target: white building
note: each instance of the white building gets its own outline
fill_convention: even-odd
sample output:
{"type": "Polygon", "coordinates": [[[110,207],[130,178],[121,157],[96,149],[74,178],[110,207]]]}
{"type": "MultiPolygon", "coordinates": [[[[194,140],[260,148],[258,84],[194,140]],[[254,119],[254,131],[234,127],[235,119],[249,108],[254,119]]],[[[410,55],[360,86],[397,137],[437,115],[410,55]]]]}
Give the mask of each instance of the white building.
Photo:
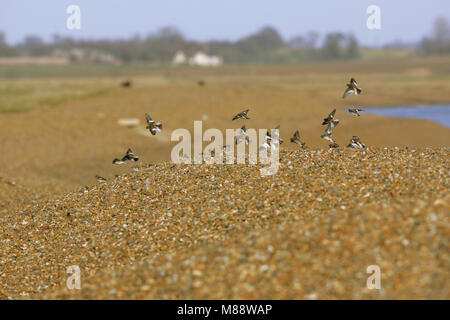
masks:
{"type": "Polygon", "coordinates": [[[172,64],[174,65],[178,65],[183,64],[187,62],[187,59],[185,55],[182,51],[177,51],[175,55],[172,60],[172,64]]]}
{"type": "Polygon", "coordinates": [[[189,64],[191,65],[204,66],[221,66],[223,63],[223,58],[218,56],[209,56],[205,54],[202,52],[197,52],[194,56],[189,59],[189,64]]]}

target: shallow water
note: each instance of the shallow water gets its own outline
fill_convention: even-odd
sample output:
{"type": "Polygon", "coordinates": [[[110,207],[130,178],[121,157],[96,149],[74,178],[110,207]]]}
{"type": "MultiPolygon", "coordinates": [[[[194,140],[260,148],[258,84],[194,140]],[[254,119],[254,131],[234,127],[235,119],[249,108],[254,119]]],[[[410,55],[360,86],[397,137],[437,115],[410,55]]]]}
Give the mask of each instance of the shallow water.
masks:
{"type": "Polygon", "coordinates": [[[432,105],[430,106],[417,106],[412,107],[408,106],[404,106],[381,108],[367,108],[366,111],[368,113],[392,117],[408,118],[425,119],[431,120],[439,123],[447,127],[450,127],[450,105],[432,105]]]}

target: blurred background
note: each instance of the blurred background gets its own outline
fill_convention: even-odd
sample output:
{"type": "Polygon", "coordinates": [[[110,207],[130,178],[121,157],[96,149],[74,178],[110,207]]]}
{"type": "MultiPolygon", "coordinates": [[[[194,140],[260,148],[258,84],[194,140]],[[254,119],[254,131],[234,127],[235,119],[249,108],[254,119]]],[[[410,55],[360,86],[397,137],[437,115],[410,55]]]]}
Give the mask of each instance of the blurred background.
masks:
{"type": "MultiPolygon", "coordinates": [[[[310,148],[328,148],[328,143],[319,137],[324,132],[320,122],[334,107],[341,122],[333,134],[343,148],[355,134],[368,146],[449,147],[450,63],[450,2],[442,0],[431,3],[418,1],[272,1],[262,0],[215,2],[203,0],[189,1],[67,1],[45,0],[37,2],[0,0],[0,161],[0,175],[4,194],[15,194],[18,187],[54,193],[96,183],[95,175],[111,178],[130,169],[130,165],[116,166],[111,164],[112,158],[121,157],[129,147],[146,163],[170,160],[170,132],[177,128],[193,129],[193,120],[203,120],[205,128],[238,128],[244,123],[230,120],[235,114],[245,109],[250,109],[247,127],[271,129],[281,124],[281,136],[287,141],[297,128],[310,148]],[[153,136],[145,129],[145,112],[163,123],[163,133],[153,136]],[[341,99],[346,83],[354,76],[363,90],[361,95],[341,99]],[[344,110],[356,106],[368,109],[359,117],[353,117],[344,110]]],[[[297,147],[286,143],[281,148],[293,149],[297,147]]]]}

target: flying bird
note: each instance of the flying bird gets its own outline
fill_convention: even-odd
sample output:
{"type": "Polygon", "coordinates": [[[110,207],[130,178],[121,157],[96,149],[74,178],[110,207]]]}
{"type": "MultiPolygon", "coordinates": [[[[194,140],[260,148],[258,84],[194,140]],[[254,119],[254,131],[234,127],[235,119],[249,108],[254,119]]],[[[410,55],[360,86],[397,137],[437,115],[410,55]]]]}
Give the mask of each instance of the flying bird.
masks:
{"type": "Polygon", "coordinates": [[[248,113],[249,109],[246,110],[234,116],[232,120],[241,119],[251,119],[249,118],[248,117],[248,113]]]}
{"type": "Polygon", "coordinates": [[[158,132],[161,132],[162,130],[162,125],[160,122],[156,122],[146,113],[145,115],[147,123],[146,129],[148,129],[152,135],[154,135],[158,132]]]}
{"type": "Polygon", "coordinates": [[[352,77],[350,81],[348,84],[343,96],[343,99],[347,97],[348,95],[353,94],[357,95],[361,93],[362,89],[358,87],[356,80],[353,78],[352,77]]]}
{"type": "Polygon", "coordinates": [[[348,108],[347,111],[353,115],[356,116],[360,116],[359,112],[364,111],[364,109],[360,108],[348,108]]]}
{"type": "Polygon", "coordinates": [[[331,135],[332,133],[332,129],[336,127],[339,123],[339,120],[337,119],[335,119],[328,123],[325,133],[326,131],[326,133],[331,135]]]}
{"type": "Polygon", "coordinates": [[[301,141],[299,131],[297,130],[294,134],[292,138],[289,140],[293,143],[295,143],[299,145],[303,148],[305,148],[306,142],[303,142],[301,141]]]}
{"type": "Polygon", "coordinates": [[[322,135],[321,134],[321,138],[325,140],[332,142],[330,143],[335,143],[335,142],[332,137],[331,132],[330,134],[326,133],[322,135]]]}
{"type": "Polygon", "coordinates": [[[115,158],[112,163],[114,164],[118,164],[118,165],[126,163],[126,161],[130,161],[135,162],[139,160],[139,157],[135,155],[134,154],[131,149],[128,149],[124,157],[121,158],[123,159],[119,159],[115,158]]]}
{"type": "Polygon", "coordinates": [[[328,145],[330,146],[328,147],[333,148],[337,148],[340,146],[335,142],[332,143],[328,145]]]}
{"type": "Polygon", "coordinates": [[[326,125],[330,123],[334,118],[336,111],[336,109],[333,109],[333,110],[327,117],[323,119],[322,125],[326,125]]]}
{"type": "Polygon", "coordinates": [[[107,179],[102,177],[98,175],[94,176],[96,177],[99,183],[106,183],[107,181],[107,179]]]}
{"type": "Polygon", "coordinates": [[[280,129],[280,125],[279,125],[274,129],[279,131],[276,131],[279,133],[275,134],[275,137],[272,137],[268,130],[266,133],[265,141],[273,141],[273,147],[276,147],[282,144],[284,141],[283,139],[279,137],[280,129]]]}
{"type": "Polygon", "coordinates": [[[365,144],[363,144],[358,136],[353,136],[350,141],[350,142],[347,146],[347,147],[352,148],[365,148],[365,144]]]}
{"type": "Polygon", "coordinates": [[[245,138],[248,136],[247,134],[245,125],[243,125],[240,130],[240,134],[236,137],[236,144],[238,144],[242,142],[243,141],[245,141],[245,144],[249,144],[248,140],[245,138]]]}

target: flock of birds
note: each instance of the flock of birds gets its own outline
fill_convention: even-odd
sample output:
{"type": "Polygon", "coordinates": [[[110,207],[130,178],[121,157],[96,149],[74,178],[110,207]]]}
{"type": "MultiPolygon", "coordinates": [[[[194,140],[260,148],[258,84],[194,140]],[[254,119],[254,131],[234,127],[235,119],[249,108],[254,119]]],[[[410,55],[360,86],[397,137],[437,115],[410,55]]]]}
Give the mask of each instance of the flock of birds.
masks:
{"type": "MultiPolygon", "coordinates": [[[[340,147],[332,137],[333,129],[339,124],[339,120],[335,118],[336,109],[333,109],[331,113],[323,120],[322,125],[326,125],[325,133],[321,137],[321,138],[330,142],[329,147],[332,148],[340,147]]],[[[261,146],[260,149],[278,148],[284,141],[278,136],[274,137],[267,131],[264,142],[261,146]]],[[[115,158],[111,163],[118,165],[124,164],[129,161],[132,162],[136,162],[139,160],[139,156],[135,155],[131,149],[128,149],[125,155],[121,158],[115,158]]],[[[354,78],[351,78],[343,95],[343,99],[352,94],[359,95],[362,91],[354,78]]],[[[153,120],[146,112],[145,117],[147,123],[146,127],[152,135],[162,131],[162,124],[153,120]]],[[[242,142],[249,143],[247,132],[245,125],[240,128],[240,133],[236,138],[236,145],[242,142]]],[[[361,142],[360,138],[357,136],[353,136],[350,141],[347,147],[352,148],[365,148],[365,144],[361,142]]],[[[302,148],[306,148],[306,142],[301,141],[299,130],[296,130],[289,142],[297,144],[302,148]]],[[[235,115],[232,120],[242,119],[246,120],[250,119],[248,116],[249,108],[235,115]]],[[[354,116],[360,116],[360,112],[365,110],[358,107],[353,108],[348,108],[347,111],[354,116]]],[[[120,84],[123,87],[130,87],[132,82],[128,80],[120,84]]],[[[96,176],[99,182],[106,182],[106,179],[100,176],[96,176]]],[[[278,131],[274,131],[279,133],[280,126],[277,126],[278,131]]],[[[230,146],[224,146],[225,149],[230,146]]]]}
{"type": "MultiPolygon", "coordinates": [[[[327,117],[323,119],[322,125],[326,125],[325,133],[321,137],[321,138],[330,142],[329,147],[332,148],[337,148],[339,146],[332,137],[333,129],[339,124],[339,120],[335,119],[336,109],[334,109],[327,117]]],[[[351,78],[343,95],[343,99],[352,94],[359,95],[362,91],[354,78],[351,78]]],[[[269,132],[267,132],[264,144],[259,148],[265,149],[277,147],[284,142],[282,138],[274,139],[272,138],[269,132]]],[[[359,137],[353,135],[347,147],[352,148],[365,148],[365,144],[362,143],[359,137]]],[[[297,144],[302,148],[306,148],[306,142],[301,141],[299,130],[297,129],[290,140],[291,142],[297,144]]],[[[250,119],[248,116],[249,109],[247,109],[234,116],[232,120],[243,119],[250,119]]],[[[245,125],[240,128],[241,133],[238,137],[236,141],[237,144],[245,140],[248,145],[248,141],[244,139],[246,135],[246,129],[245,125]]],[[[358,107],[353,108],[348,108],[347,111],[354,116],[360,116],[360,112],[365,110],[358,107]]],[[[279,129],[279,125],[274,129],[279,129]]]]}
{"type": "MultiPolygon", "coordinates": [[[[335,141],[332,136],[332,132],[335,127],[339,124],[339,120],[335,118],[336,109],[333,110],[327,117],[323,119],[322,125],[327,125],[325,133],[320,137],[330,142],[329,147],[334,148],[340,147],[335,141]]],[[[353,94],[357,95],[361,93],[362,89],[358,85],[355,79],[351,78],[343,95],[343,100],[349,95],[353,94]]],[[[361,142],[359,137],[353,136],[350,141],[347,147],[354,148],[365,148],[365,144],[361,142]]],[[[360,116],[360,112],[365,110],[361,108],[356,107],[354,108],[348,108],[347,111],[355,116],[360,116]]]]}

